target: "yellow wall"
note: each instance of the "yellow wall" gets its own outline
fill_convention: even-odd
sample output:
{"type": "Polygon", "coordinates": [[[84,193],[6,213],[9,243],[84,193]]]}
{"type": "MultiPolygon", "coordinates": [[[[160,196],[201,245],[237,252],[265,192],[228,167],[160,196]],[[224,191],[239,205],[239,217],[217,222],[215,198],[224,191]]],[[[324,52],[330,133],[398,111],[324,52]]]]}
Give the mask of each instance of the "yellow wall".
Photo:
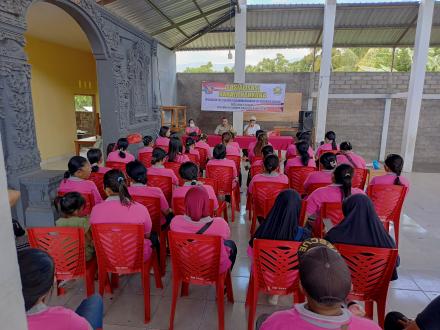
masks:
{"type": "Polygon", "coordinates": [[[85,52],[44,41],[27,35],[26,52],[28,56],[32,75],[31,82],[37,139],[42,161],[74,154],[74,140],[76,136],[76,124],[74,104],[74,94],[96,94],[97,109],[99,100],[96,76],[96,64],[92,52],[85,52]]]}

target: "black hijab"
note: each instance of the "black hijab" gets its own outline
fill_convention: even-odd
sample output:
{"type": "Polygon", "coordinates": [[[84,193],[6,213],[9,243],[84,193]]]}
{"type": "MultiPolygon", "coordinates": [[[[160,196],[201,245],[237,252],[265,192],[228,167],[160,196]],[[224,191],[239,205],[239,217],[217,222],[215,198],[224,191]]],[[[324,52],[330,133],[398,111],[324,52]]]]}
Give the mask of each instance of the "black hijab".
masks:
{"type": "Polygon", "coordinates": [[[294,190],[290,189],[286,189],[278,195],[272,208],[267,217],[258,228],[249,242],[249,246],[253,247],[253,238],[293,241],[295,240],[302,241],[305,239],[310,238],[311,234],[307,229],[299,227],[301,208],[301,199],[298,193],[294,190]],[[296,237],[300,230],[301,237],[299,239],[296,237]]]}

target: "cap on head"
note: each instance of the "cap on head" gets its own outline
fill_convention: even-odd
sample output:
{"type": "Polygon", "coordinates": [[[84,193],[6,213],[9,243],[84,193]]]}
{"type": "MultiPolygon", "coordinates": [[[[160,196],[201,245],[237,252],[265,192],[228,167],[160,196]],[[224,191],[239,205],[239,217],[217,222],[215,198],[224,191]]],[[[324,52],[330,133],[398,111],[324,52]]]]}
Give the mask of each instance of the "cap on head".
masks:
{"type": "Polygon", "coordinates": [[[256,121],[257,120],[256,116],[251,116],[250,119],[250,121],[256,121]]]}
{"type": "Polygon", "coordinates": [[[351,274],[343,258],[337,251],[332,244],[323,239],[315,238],[305,240],[298,249],[300,280],[303,288],[312,299],[321,304],[327,305],[331,305],[343,302],[348,295],[351,289],[351,274]]]}

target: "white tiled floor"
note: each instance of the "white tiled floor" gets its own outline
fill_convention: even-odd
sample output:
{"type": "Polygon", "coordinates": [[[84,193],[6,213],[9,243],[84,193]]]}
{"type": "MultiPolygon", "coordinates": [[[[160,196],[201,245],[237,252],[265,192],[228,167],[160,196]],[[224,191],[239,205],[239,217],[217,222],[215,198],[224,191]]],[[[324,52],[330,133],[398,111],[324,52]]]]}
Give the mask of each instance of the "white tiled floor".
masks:
{"type": "MultiPolygon", "coordinates": [[[[440,174],[430,174],[414,173],[409,175],[412,185],[404,209],[405,218],[401,226],[399,279],[391,284],[388,299],[387,310],[398,310],[412,317],[416,316],[430,301],[440,294],[440,254],[438,250],[440,235],[439,217],[440,211],[440,174]]],[[[112,297],[105,295],[105,330],[168,329],[171,299],[170,272],[168,272],[163,280],[165,289],[161,290],[155,289],[153,280],[151,280],[151,308],[152,320],[148,325],[143,325],[143,307],[142,290],[138,276],[125,277],[121,279],[121,286],[112,297]]],[[[232,274],[235,303],[230,305],[225,299],[225,329],[247,329],[246,311],[244,304],[249,275],[249,263],[246,252],[249,237],[247,217],[242,203],[241,215],[236,222],[231,224],[232,237],[238,245],[238,258],[232,274]]],[[[214,290],[210,288],[196,287],[192,286],[188,297],[178,299],[175,323],[175,329],[217,329],[217,313],[214,290]]],[[[71,287],[65,296],[53,297],[50,304],[61,304],[74,309],[85,296],[82,283],[78,282],[71,287]]],[[[280,301],[280,307],[269,306],[265,297],[260,297],[257,314],[285,308],[291,304],[291,300],[286,297],[280,301]]]]}

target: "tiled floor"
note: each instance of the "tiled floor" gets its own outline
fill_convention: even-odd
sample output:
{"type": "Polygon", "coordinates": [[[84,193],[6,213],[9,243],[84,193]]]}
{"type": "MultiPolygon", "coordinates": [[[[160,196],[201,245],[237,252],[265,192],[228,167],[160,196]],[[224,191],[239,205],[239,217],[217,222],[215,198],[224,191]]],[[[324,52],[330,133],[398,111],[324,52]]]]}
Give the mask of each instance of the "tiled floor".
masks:
{"type": "MultiPolygon", "coordinates": [[[[430,301],[440,294],[440,255],[438,251],[440,236],[439,216],[440,212],[440,174],[430,174],[414,173],[409,176],[412,185],[405,205],[404,216],[401,228],[399,279],[391,284],[388,299],[387,310],[398,310],[412,317],[416,316],[430,301]]],[[[119,288],[112,297],[105,295],[105,330],[168,329],[171,300],[170,274],[169,270],[163,280],[165,288],[161,290],[155,288],[151,279],[151,306],[152,320],[148,325],[143,325],[143,301],[141,285],[138,276],[123,277],[119,288]]],[[[232,274],[235,303],[230,305],[225,299],[225,329],[246,329],[247,325],[245,308],[244,304],[249,275],[249,263],[246,253],[249,236],[249,228],[243,202],[239,219],[231,224],[232,236],[238,246],[238,258],[232,274]]],[[[192,286],[188,297],[178,299],[175,321],[175,329],[217,329],[217,312],[213,288],[192,286]]],[[[72,284],[65,296],[53,297],[51,304],[61,304],[74,309],[85,296],[82,283],[72,284]]],[[[261,296],[256,314],[287,308],[292,303],[289,298],[283,296],[278,307],[268,306],[266,297],[261,296]]]]}

